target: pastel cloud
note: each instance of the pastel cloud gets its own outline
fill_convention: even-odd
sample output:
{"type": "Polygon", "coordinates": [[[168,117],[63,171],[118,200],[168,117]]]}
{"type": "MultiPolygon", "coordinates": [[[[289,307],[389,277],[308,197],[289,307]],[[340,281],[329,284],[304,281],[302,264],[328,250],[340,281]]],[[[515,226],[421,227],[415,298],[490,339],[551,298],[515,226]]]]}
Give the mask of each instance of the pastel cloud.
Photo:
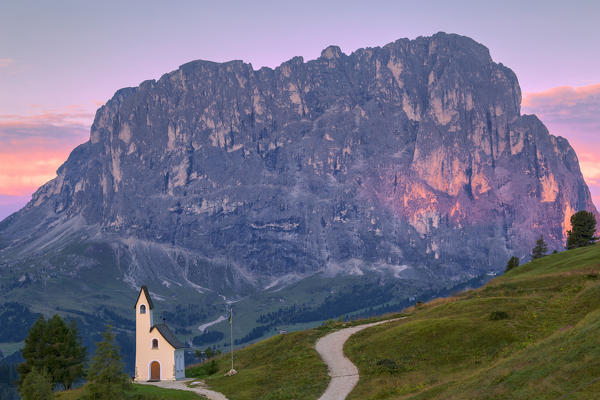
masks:
{"type": "MultiPolygon", "coordinates": [[[[591,184],[600,184],[600,155],[596,152],[590,152],[584,150],[579,153],[579,160],[582,167],[586,172],[586,178],[589,178],[591,184]]],[[[599,148],[600,146],[596,144],[593,148],[599,148]]]]}
{"type": "Polygon", "coordinates": [[[86,141],[89,135],[89,127],[93,116],[75,105],[64,110],[53,112],[43,112],[36,114],[24,116],[20,115],[0,115],[0,195],[15,196],[19,197],[29,195],[39,187],[56,176],[55,171],[66,159],[74,147],[86,141]]]}
{"type": "Polygon", "coordinates": [[[582,172],[587,183],[590,188],[596,208],[600,209],[600,83],[576,88],[570,87],[556,87],[543,92],[531,93],[524,93],[522,104],[523,112],[535,114],[544,122],[552,134],[562,136],[568,139],[578,155],[582,172]]]}
{"type": "Polygon", "coordinates": [[[10,65],[14,63],[14,60],[10,58],[0,58],[0,68],[8,67],[10,65]]]}
{"type": "Polygon", "coordinates": [[[600,84],[595,84],[575,88],[567,86],[553,88],[543,92],[531,93],[525,93],[523,97],[522,106],[524,110],[533,110],[554,122],[571,123],[593,127],[600,128],[600,119],[598,116],[598,107],[600,104],[600,84]]]}

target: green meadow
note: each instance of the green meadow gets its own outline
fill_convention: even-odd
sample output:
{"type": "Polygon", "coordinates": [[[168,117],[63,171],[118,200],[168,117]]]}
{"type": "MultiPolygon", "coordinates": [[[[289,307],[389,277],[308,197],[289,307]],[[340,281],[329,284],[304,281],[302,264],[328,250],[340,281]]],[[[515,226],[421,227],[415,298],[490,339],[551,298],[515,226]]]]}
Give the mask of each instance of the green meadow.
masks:
{"type": "MultiPolygon", "coordinates": [[[[351,337],[345,347],[346,354],[359,367],[360,379],[349,399],[558,399],[564,396],[569,399],[594,399],[600,388],[600,361],[600,244],[548,256],[523,265],[495,279],[480,289],[466,291],[452,297],[437,299],[406,310],[401,314],[405,319],[366,329],[351,337]]],[[[350,323],[330,322],[318,328],[276,336],[237,351],[235,368],[240,372],[231,378],[223,376],[230,368],[229,354],[216,359],[217,371],[209,375],[201,365],[187,369],[188,376],[200,376],[212,389],[225,393],[230,400],[271,399],[317,399],[325,389],[329,380],[325,366],[313,347],[318,338],[332,331],[354,324],[372,322],[367,320],[350,323]]],[[[399,315],[389,315],[382,318],[393,318],[399,315]]]]}

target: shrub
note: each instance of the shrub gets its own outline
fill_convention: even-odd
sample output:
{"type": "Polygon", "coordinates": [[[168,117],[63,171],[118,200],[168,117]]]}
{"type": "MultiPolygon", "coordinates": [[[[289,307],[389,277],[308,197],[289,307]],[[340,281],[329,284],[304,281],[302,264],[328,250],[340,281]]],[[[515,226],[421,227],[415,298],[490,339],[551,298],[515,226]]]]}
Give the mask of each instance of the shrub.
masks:
{"type": "Polygon", "coordinates": [[[489,318],[491,320],[499,320],[508,319],[509,317],[509,316],[506,312],[502,311],[494,311],[490,313],[489,318]]]}
{"type": "Polygon", "coordinates": [[[216,360],[211,360],[200,365],[192,367],[187,369],[186,375],[196,378],[201,378],[212,375],[218,372],[218,366],[216,360]]]}
{"type": "Polygon", "coordinates": [[[43,372],[39,372],[35,367],[23,378],[19,392],[23,400],[49,400],[53,399],[53,392],[51,380],[47,374],[43,372]]]}
{"type": "Polygon", "coordinates": [[[336,321],[333,319],[329,319],[327,320],[322,322],[321,326],[324,327],[331,328],[335,326],[336,325],[336,321]]]}
{"type": "Polygon", "coordinates": [[[515,256],[514,256],[510,258],[506,266],[505,272],[507,272],[519,266],[519,258],[515,256]]]}
{"type": "Polygon", "coordinates": [[[399,367],[395,361],[390,359],[381,359],[376,362],[377,368],[380,373],[394,374],[400,371],[399,367]]]}

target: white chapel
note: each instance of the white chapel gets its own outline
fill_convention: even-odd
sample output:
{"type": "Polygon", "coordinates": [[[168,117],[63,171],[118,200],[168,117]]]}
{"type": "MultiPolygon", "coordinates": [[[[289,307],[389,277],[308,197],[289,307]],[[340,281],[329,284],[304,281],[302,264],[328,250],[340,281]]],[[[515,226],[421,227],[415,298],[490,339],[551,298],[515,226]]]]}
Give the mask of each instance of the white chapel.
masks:
{"type": "Polygon", "coordinates": [[[142,285],[135,305],[136,313],[136,344],[135,381],[179,380],[185,377],[184,344],[178,340],[165,323],[155,325],[153,321],[153,312],[154,306],[147,287],[142,285]]]}

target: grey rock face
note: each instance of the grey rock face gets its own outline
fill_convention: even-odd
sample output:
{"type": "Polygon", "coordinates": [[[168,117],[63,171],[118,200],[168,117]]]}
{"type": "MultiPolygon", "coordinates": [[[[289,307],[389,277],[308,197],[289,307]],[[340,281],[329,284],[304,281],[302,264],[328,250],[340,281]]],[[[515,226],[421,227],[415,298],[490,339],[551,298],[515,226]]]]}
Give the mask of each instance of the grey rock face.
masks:
{"type": "MultiPolygon", "coordinates": [[[[412,40],[402,39],[382,47],[361,49],[347,56],[334,46],[326,48],[318,59],[306,62],[298,56],[276,68],[256,70],[239,60],[220,64],[195,60],[156,80],[144,81],[139,87],[123,89],[97,111],[88,142],[75,149],[53,180],[41,187],[27,206],[0,224],[0,258],[10,266],[42,252],[50,254],[77,242],[101,242],[110,244],[112,262],[118,265],[126,282],[155,280],[240,294],[296,280],[318,272],[356,274],[372,270],[385,272],[400,279],[417,279],[437,282],[465,280],[488,271],[500,271],[511,255],[526,257],[541,233],[552,248],[563,249],[570,215],[580,209],[595,211],[575,153],[564,138],[552,136],[535,116],[520,114],[521,93],[515,74],[505,66],[493,62],[487,49],[469,38],[441,33],[412,40]]],[[[84,254],[59,273],[73,274],[73,265],[83,269],[89,260],[84,254]]]]}

